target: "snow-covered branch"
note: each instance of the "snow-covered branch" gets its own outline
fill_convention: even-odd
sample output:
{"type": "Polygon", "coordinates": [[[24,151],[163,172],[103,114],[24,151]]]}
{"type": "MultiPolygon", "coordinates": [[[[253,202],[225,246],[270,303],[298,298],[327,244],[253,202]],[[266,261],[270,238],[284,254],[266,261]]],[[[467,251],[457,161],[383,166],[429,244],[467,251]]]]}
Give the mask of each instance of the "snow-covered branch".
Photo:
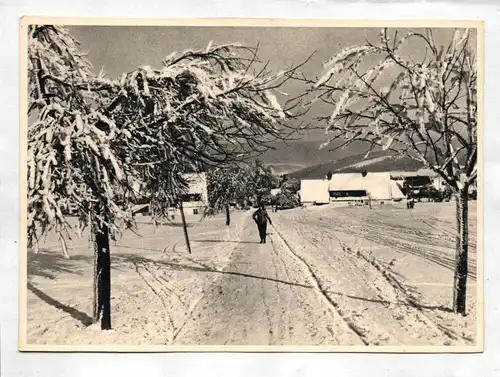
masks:
{"type": "Polygon", "coordinates": [[[436,46],[431,30],[421,33],[412,31],[399,39],[397,31],[391,39],[387,29],[382,29],[379,44],[368,42],[364,45],[351,47],[345,49],[325,63],[325,73],[311,85],[311,93],[316,93],[316,98],[334,107],[329,118],[321,118],[326,124],[326,130],[334,135],[330,140],[342,138],[349,142],[364,141],[383,148],[402,152],[420,161],[443,177],[457,191],[465,173],[468,182],[475,179],[471,174],[476,165],[475,149],[477,144],[477,98],[475,57],[468,30],[456,30],[447,49],[436,46]],[[422,41],[427,52],[418,57],[403,54],[406,44],[422,41]],[[374,56],[380,60],[367,68],[367,61],[373,61],[374,56]]]}
{"type": "Polygon", "coordinates": [[[235,44],[217,46],[211,43],[205,49],[173,53],[164,59],[162,68],[143,67],[124,74],[114,81],[101,72],[95,75],[89,62],[65,28],[57,26],[31,26],[29,30],[28,64],[29,88],[28,171],[30,207],[28,224],[30,235],[35,236],[51,226],[67,230],[66,213],[76,210],[83,226],[89,221],[105,224],[112,230],[132,223],[131,204],[136,193],[132,186],[139,184],[149,195],[156,213],[160,214],[185,191],[186,185],[182,178],[183,173],[201,171],[215,166],[228,167],[252,158],[270,148],[275,140],[286,140],[303,127],[295,122],[300,101],[280,101],[284,95],[280,88],[295,75],[300,65],[274,73],[258,62],[258,50],[235,44]]]}

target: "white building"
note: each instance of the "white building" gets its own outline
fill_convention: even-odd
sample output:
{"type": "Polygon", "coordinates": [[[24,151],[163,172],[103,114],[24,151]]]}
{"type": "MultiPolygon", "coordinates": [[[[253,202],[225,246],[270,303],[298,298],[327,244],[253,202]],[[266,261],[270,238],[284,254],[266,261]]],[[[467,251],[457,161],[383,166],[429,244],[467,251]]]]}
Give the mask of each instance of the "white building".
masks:
{"type": "Polygon", "coordinates": [[[330,180],[323,179],[309,180],[301,180],[300,199],[303,204],[319,204],[336,203],[349,204],[358,203],[362,204],[371,202],[374,204],[382,204],[402,200],[406,197],[401,191],[396,182],[391,179],[390,173],[369,173],[364,176],[360,173],[343,173],[341,174],[333,174],[330,180]]]}
{"type": "MultiPolygon", "coordinates": [[[[184,208],[185,215],[201,215],[202,211],[208,200],[208,195],[206,173],[187,173],[183,174],[183,178],[187,181],[188,185],[185,192],[181,194],[182,203],[184,208]]],[[[140,203],[135,206],[134,212],[148,213],[149,209],[149,203],[140,203]]],[[[133,188],[136,193],[140,195],[144,190],[140,183],[134,181],[133,188]]],[[[178,212],[178,209],[172,208],[170,212],[174,215],[178,212]]]]}
{"type": "Polygon", "coordinates": [[[301,180],[300,185],[300,190],[298,194],[300,198],[301,204],[325,204],[329,203],[329,194],[328,189],[329,185],[329,181],[325,179],[314,179],[310,180],[301,180]]]}
{"type": "Polygon", "coordinates": [[[201,213],[208,200],[208,195],[206,173],[189,173],[182,176],[188,182],[188,186],[186,192],[181,196],[184,209],[186,214],[192,214],[196,215],[201,213]]]}
{"type": "Polygon", "coordinates": [[[347,173],[343,174],[333,174],[329,183],[329,189],[330,202],[369,202],[381,204],[394,201],[399,201],[405,198],[405,196],[400,189],[396,182],[392,180],[390,173],[368,173],[365,175],[358,173],[347,173]]]}

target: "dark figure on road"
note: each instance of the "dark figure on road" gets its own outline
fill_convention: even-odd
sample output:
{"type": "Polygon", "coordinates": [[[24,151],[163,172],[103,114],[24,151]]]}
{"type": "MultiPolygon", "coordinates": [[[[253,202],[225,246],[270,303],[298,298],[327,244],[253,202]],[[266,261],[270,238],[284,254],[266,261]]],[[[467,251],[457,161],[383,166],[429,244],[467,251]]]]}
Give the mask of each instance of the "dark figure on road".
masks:
{"type": "Polygon", "coordinates": [[[256,223],[258,227],[260,238],[260,243],[266,243],[267,221],[272,225],[272,222],[267,212],[264,207],[264,205],[260,205],[258,209],[254,213],[252,217],[256,223]]]}

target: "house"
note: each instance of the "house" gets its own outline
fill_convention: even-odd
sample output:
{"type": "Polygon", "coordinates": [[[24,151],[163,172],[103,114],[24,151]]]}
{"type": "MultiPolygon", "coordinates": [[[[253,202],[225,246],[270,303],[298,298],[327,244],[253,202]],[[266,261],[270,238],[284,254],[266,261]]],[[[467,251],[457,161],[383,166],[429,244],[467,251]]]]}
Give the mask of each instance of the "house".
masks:
{"type": "MultiPolygon", "coordinates": [[[[180,195],[185,213],[187,215],[200,215],[207,202],[208,198],[207,181],[205,173],[187,173],[182,175],[188,184],[185,192],[180,195]]],[[[133,189],[140,198],[133,209],[134,213],[139,213],[144,214],[149,213],[149,203],[143,187],[140,183],[134,181],[133,189]]],[[[177,211],[174,207],[170,212],[174,215],[177,211]]]]}
{"type": "MultiPolygon", "coordinates": [[[[432,186],[438,190],[442,189],[441,188],[441,183],[437,174],[430,169],[422,169],[412,172],[400,172],[397,176],[403,179],[403,186],[410,192],[417,192],[424,188],[432,186]]],[[[393,177],[395,174],[393,172],[393,177]]]]}
{"type": "MultiPolygon", "coordinates": [[[[439,191],[443,191],[447,185],[447,184],[444,178],[434,171],[430,169],[421,169],[417,171],[415,175],[420,177],[424,176],[428,176],[431,182],[430,184],[437,190],[439,191]]],[[[477,182],[474,182],[470,187],[470,191],[473,191],[477,189],[477,182]]]]}
{"type": "Polygon", "coordinates": [[[300,190],[298,193],[301,203],[306,205],[309,204],[326,204],[330,202],[328,190],[329,181],[325,179],[309,179],[307,180],[301,180],[300,185],[300,190]]]}
{"type": "Polygon", "coordinates": [[[443,190],[442,182],[439,176],[432,170],[427,168],[423,168],[416,171],[408,172],[405,171],[401,172],[391,172],[391,179],[397,183],[407,197],[419,197],[422,195],[431,195],[429,190],[434,189],[439,191],[443,190]]]}
{"type": "Polygon", "coordinates": [[[355,173],[342,173],[340,174],[332,174],[330,179],[301,180],[300,194],[300,199],[303,204],[317,204],[338,203],[349,204],[356,203],[363,204],[374,203],[383,204],[387,202],[399,201],[405,198],[396,181],[392,180],[390,173],[369,173],[365,174],[355,173]]]}
{"type": "Polygon", "coordinates": [[[208,200],[208,195],[206,173],[187,173],[182,176],[187,181],[188,185],[186,192],[181,195],[182,204],[186,214],[190,214],[197,215],[201,213],[208,200]]]}
{"type": "Polygon", "coordinates": [[[343,173],[341,174],[333,174],[329,182],[328,187],[330,202],[342,202],[373,203],[383,204],[386,202],[399,201],[405,198],[396,182],[391,179],[390,173],[368,173],[364,174],[356,173],[343,173]]]}

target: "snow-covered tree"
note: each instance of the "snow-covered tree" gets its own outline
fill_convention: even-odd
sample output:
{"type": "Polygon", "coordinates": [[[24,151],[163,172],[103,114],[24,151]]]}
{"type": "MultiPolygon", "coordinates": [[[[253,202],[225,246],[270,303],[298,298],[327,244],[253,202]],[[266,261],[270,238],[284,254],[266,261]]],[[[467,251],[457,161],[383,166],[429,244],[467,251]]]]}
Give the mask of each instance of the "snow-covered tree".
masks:
{"type": "Polygon", "coordinates": [[[79,231],[90,222],[95,240],[94,320],[98,321],[102,314],[102,328],[111,328],[109,308],[109,240],[108,231],[117,231],[121,225],[130,225],[132,219],[128,204],[126,190],[117,191],[117,186],[124,187],[127,183],[127,177],[132,176],[128,165],[124,162],[128,152],[123,147],[131,137],[127,130],[118,128],[102,101],[106,97],[92,70],[91,65],[79,49],[78,44],[63,27],[42,25],[28,27],[28,114],[30,121],[28,127],[27,171],[28,175],[28,236],[30,244],[35,244],[40,235],[54,228],[60,234],[64,231],[69,237],[72,230],[79,231]],[[65,215],[76,207],[80,224],[73,230],[65,215]]]}
{"type": "Polygon", "coordinates": [[[211,216],[223,210],[226,210],[226,225],[230,225],[230,214],[229,207],[230,203],[237,203],[243,206],[250,202],[257,204],[261,202],[266,203],[271,203],[271,189],[277,187],[278,183],[278,177],[274,176],[270,168],[265,166],[260,160],[256,159],[249,164],[244,164],[226,168],[215,168],[210,171],[207,178],[208,184],[208,203],[205,212],[205,216],[211,216]]]}
{"type": "Polygon", "coordinates": [[[282,190],[276,195],[275,202],[276,209],[281,208],[294,208],[299,206],[300,205],[300,201],[298,195],[289,190],[282,190]]]}
{"type": "Polygon", "coordinates": [[[275,207],[276,211],[280,208],[294,208],[299,206],[300,202],[299,198],[297,194],[300,189],[300,181],[294,178],[289,179],[288,177],[284,176],[278,193],[275,197],[273,203],[275,207]]]}
{"type": "Polygon", "coordinates": [[[468,30],[454,30],[449,42],[443,46],[436,42],[431,29],[424,31],[411,31],[401,37],[397,31],[389,35],[388,29],[382,29],[379,43],[366,42],[362,45],[346,48],[325,63],[325,73],[313,84],[318,98],[331,105],[333,110],[330,116],[321,119],[327,123],[326,129],[332,136],[325,146],[337,139],[344,140],[342,146],[363,140],[369,144],[369,151],[378,146],[399,154],[404,154],[422,163],[440,175],[453,191],[456,198],[457,236],[453,307],[456,312],[466,314],[466,294],[468,246],[468,204],[469,186],[477,179],[477,73],[474,41],[468,30]],[[412,51],[425,51],[420,56],[412,55],[412,51]]]}
{"type": "Polygon", "coordinates": [[[264,165],[258,158],[248,165],[248,174],[249,176],[247,188],[247,198],[255,204],[265,203],[269,203],[272,201],[271,194],[271,189],[279,187],[279,178],[273,174],[271,168],[264,165]]]}
{"type": "Polygon", "coordinates": [[[216,168],[209,171],[207,175],[207,180],[208,202],[204,214],[206,216],[212,216],[225,209],[226,217],[226,225],[230,226],[230,204],[237,202],[244,203],[248,193],[247,185],[249,184],[249,171],[243,167],[232,167],[226,169],[220,168],[216,168]]]}
{"type": "Polygon", "coordinates": [[[285,94],[278,89],[296,73],[298,66],[274,73],[263,67],[256,72],[257,50],[235,44],[217,46],[210,43],[204,50],[189,50],[182,53],[175,52],[164,59],[162,68],[156,69],[146,66],[123,75],[120,80],[113,81],[101,76],[102,85],[113,89],[108,99],[108,107],[118,123],[127,127],[135,136],[128,147],[136,152],[130,157],[132,165],[139,166],[146,190],[151,193],[153,215],[163,216],[168,205],[185,191],[186,186],[181,175],[186,172],[200,172],[213,167],[230,168],[267,150],[277,140],[286,140],[302,126],[290,126],[289,121],[298,115],[291,112],[298,102],[292,99],[281,106],[277,97],[285,94]]]}
{"type": "Polygon", "coordinates": [[[109,236],[127,226],[134,225],[130,202],[135,196],[134,188],[140,183],[151,202],[154,217],[162,217],[187,189],[182,173],[201,171],[211,166],[230,166],[264,152],[277,139],[283,140],[298,129],[289,125],[295,100],[282,107],[278,100],[279,88],[294,75],[298,66],[274,74],[264,65],[257,70],[257,50],[237,45],[209,46],[199,51],[175,52],[165,58],[161,70],[143,66],[113,81],[102,73],[95,75],[89,62],[79,49],[78,44],[62,26],[29,26],[28,46],[29,124],[28,132],[28,234],[31,245],[42,234],[54,228],[58,232],[78,231],[87,225],[91,226],[95,241],[94,302],[94,321],[101,319],[102,329],[111,329],[110,304],[110,261],[109,236]],[[66,214],[76,207],[79,223],[75,230],[70,226],[66,214]]]}
{"type": "Polygon", "coordinates": [[[282,183],[281,188],[283,190],[288,191],[294,194],[296,194],[300,189],[300,182],[298,179],[294,178],[288,178],[282,183]]]}

